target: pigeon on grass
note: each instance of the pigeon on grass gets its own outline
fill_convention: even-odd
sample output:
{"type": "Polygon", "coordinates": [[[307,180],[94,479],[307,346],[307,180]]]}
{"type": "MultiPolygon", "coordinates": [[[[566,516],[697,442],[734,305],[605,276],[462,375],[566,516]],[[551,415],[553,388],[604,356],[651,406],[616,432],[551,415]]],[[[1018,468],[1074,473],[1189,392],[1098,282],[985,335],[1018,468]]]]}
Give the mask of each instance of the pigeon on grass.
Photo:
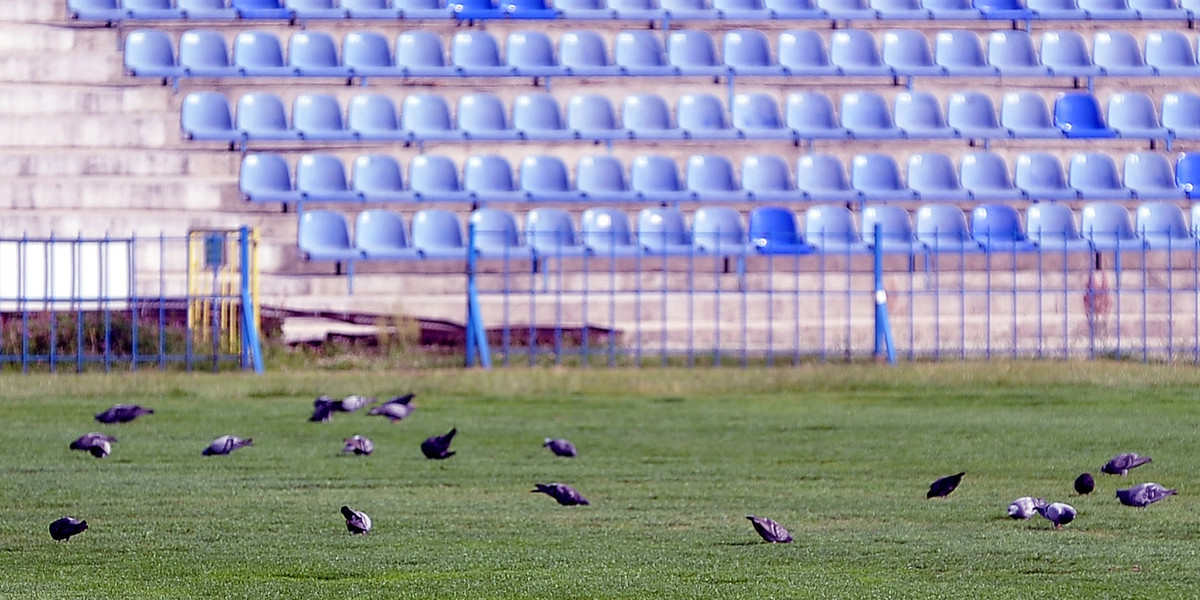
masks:
{"type": "Polygon", "coordinates": [[[353,534],[365,534],[369,533],[372,527],[372,522],[369,516],[364,512],[352,509],[350,507],[343,505],[340,510],[345,519],[348,531],[353,534]]]}
{"type": "Polygon", "coordinates": [[[327,395],[321,395],[313,401],[314,408],[313,413],[308,420],[311,422],[327,422],[331,420],[333,414],[337,409],[335,405],[336,401],[331,397],[327,395]]]}
{"type": "Polygon", "coordinates": [[[369,411],[368,415],[379,415],[389,419],[393,423],[398,423],[410,415],[415,411],[416,405],[411,402],[416,395],[411,393],[394,397],[379,406],[373,408],[369,411]]]}
{"type": "Polygon", "coordinates": [[[84,520],[80,520],[69,516],[65,516],[52,522],[49,526],[49,532],[53,540],[60,541],[68,541],[72,536],[77,535],[88,529],[88,523],[84,520]]]}
{"type": "Polygon", "coordinates": [[[350,395],[334,404],[335,410],[342,412],[354,412],[375,401],[374,398],[358,395],[350,395]]]}
{"type": "Polygon", "coordinates": [[[544,493],[555,499],[562,506],[587,505],[591,503],[577,491],[571,487],[565,484],[557,483],[544,484],[536,483],[535,488],[531,493],[544,493]]]}
{"type": "Polygon", "coordinates": [[[1071,506],[1064,503],[1057,502],[1047,505],[1044,504],[1036,508],[1037,512],[1053,523],[1055,529],[1061,529],[1062,526],[1072,522],[1076,518],[1077,514],[1076,510],[1071,506]]]}
{"type": "Polygon", "coordinates": [[[360,435],[356,435],[352,437],[344,439],[345,445],[342,452],[349,453],[353,453],[356,455],[369,455],[374,451],[374,446],[371,440],[360,435]]]}
{"type": "Polygon", "coordinates": [[[104,424],[125,423],[130,422],[143,415],[153,414],[154,410],[135,404],[117,404],[95,415],[95,419],[104,424]]]}
{"type": "Polygon", "coordinates": [[[81,436],[72,442],[68,447],[72,450],[87,451],[97,458],[103,458],[107,456],[111,453],[111,444],[117,441],[115,437],[93,432],[81,436]]]}
{"type": "Polygon", "coordinates": [[[1092,492],[1095,487],[1095,481],[1093,477],[1090,473],[1082,473],[1074,482],[1074,490],[1080,495],[1086,495],[1092,492]]]}
{"type": "Polygon", "coordinates": [[[745,518],[750,520],[755,530],[766,542],[773,543],[789,543],[793,541],[790,532],[773,520],[766,518],[750,515],[745,518]]]}
{"type": "Polygon", "coordinates": [[[202,455],[206,456],[219,455],[227,455],[236,450],[243,447],[253,446],[253,438],[244,439],[231,435],[226,435],[217,438],[206,448],[202,451],[202,455]]]}
{"type": "Polygon", "coordinates": [[[942,497],[946,497],[957,488],[966,472],[960,472],[953,475],[943,477],[938,479],[931,484],[926,496],[926,498],[942,497]]]}
{"type": "Polygon", "coordinates": [[[1137,485],[1127,489],[1116,491],[1116,496],[1122,504],[1127,506],[1143,508],[1177,493],[1177,489],[1168,489],[1156,483],[1149,482],[1137,485]]]}
{"type": "Polygon", "coordinates": [[[1130,470],[1153,461],[1149,456],[1142,456],[1135,453],[1124,453],[1113,457],[1101,469],[1103,473],[1124,476],[1130,470]]]}
{"type": "Polygon", "coordinates": [[[430,437],[423,441],[420,447],[422,452],[426,458],[433,459],[446,459],[456,454],[455,450],[450,452],[449,447],[453,439],[457,432],[456,428],[452,428],[449,432],[443,435],[430,437]]]}
{"type": "Polygon", "coordinates": [[[554,455],[561,457],[577,457],[577,451],[574,445],[569,440],[558,438],[546,438],[543,445],[549,449],[554,455]]]}
{"type": "Polygon", "coordinates": [[[1008,516],[1013,519],[1020,520],[1027,520],[1038,513],[1038,507],[1046,507],[1046,501],[1040,498],[1028,497],[1029,496],[1016,499],[1008,506],[1008,516]]]}

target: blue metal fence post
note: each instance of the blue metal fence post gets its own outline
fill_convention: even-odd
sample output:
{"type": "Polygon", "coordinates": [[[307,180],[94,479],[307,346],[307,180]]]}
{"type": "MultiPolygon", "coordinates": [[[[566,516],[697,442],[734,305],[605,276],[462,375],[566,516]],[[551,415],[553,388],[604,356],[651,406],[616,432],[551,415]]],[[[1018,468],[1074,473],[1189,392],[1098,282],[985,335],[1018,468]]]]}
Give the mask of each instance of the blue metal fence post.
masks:
{"type": "MultiPolygon", "coordinates": [[[[896,364],[894,341],[887,308],[887,297],[883,279],[883,254],[882,245],[877,243],[874,247],[874,292],[875,314],[875,335],[874,354],[877,358],[884,355],[888,364],[896,364]]],[[[882,240],[882,225],[877,222],[874,226],[874,240],[882,240]]]]}
{"type": "Polygon", "coordinates": [[[477,353],[479,365],[486,369],[490,369],[492,365],[488,343],[482,321],[481,309],[479,302],[476,275],[476,227],[474,221],[468,220],[467,275],[467,312],[466,335],[466,367],[475,367],[477,353]]]}
{"type": "Polygon", "coordinates": [[[253,273],[251,267],[252,262],[251,249],[252,241],[249,226],[242,226],[239,231],[240,269],[240,287],[241,294],[243,366],[245,366],[247,354],[255,373],[263,374],[264,370],[260,336],[255,317],[257,311],[256,302],[252,287],[252,279],[253,273]]]}

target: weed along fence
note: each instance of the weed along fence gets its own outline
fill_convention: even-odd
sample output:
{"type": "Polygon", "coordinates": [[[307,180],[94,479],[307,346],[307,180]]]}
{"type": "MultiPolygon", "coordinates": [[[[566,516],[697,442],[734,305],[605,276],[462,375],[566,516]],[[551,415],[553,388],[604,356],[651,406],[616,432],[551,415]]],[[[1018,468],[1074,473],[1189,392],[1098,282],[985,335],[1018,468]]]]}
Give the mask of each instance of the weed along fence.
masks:
{"type": "Polygon", "coordinates": [[[152,368],[217,369],[229,366],[262,370],[262,361],[258,338],[256,240],[252,231],[245,229],[193,231],[182,237],[70,238],[0,238],[0,369],[72,371],[152,368]]]}

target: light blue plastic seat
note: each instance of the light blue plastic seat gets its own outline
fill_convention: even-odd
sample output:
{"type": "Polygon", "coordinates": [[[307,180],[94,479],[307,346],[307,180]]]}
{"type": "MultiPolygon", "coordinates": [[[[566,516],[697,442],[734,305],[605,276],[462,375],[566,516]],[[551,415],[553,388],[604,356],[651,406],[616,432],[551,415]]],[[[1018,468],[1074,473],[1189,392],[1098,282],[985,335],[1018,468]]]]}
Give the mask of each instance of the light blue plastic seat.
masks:
{"type": "Polygon", "coordinates": [[[307,210],[300,214],[297,237],[298,246],[306,261],[347,261],[351,262],[365,258],[364,254],[352,245],[348,226],[344,217],[339,213],[327,210],[307,210]]]}
{"type": "Polygon", "coordinates": [[[1186,91],[1167,93],[1162,97],[1162,105],[1161,116],[1162,124],[1169,132],[1172,138],[1193,140],[1200,139],[1200,94],[1186,91]]]}
{"type": "Polygon", "coordinates": [[[722,53],[724,64],[734,76],[775,76],[784,75],[787,71],[774,57],[768,39],[762,31],[754,29],[737,29],[726,31],[723,37],[722,53]]]}
{"type": "Polygon", "coordinates": [[[1011,132],[999,124],[994,105],[990,97],[980,92],[954,92],[947,98],[947,125],[955,130],[961,138],[987,140],[1011,137],[1011,132]]]}
{"type": "Polygon", "coordinates": [[[524,139],[552,141],[574,139],[577,135],[564,124],[560,107],[554,97],[547,93],[531,93],[518,95],[513,101],[512,116],[512,126],[524,139]]]}
{"type": "Polygon", "coordinates": [[[777,20],[827,19],[829,16],[826,11],[816,5],[815,0],[764,0],[764,5],[770,12],[773,18],[777,20]]]}
{"type": "Polygon", "coordinates": [[[1043,202],[1030,205],[1026,211],[1026,230],[1029,238],[1043,252],[1091,251],[1092,247],[1091,243],[1080,236],[1073,211],[1064,204],[1043,202]]]}
{"type": "Polygon", "coordinates": [[[765,20],[773,18],[773,12],[767,8],[762,0],[712,0],[712,7],[716,12],[718,18],[723,19],[744,21],[765,20]]]}
{"type": "Polygon", "coordinates": [[[1029,239],[1024,231],[1018,211],[1010,204],[990,203],[974,207],[971,212],[971,234],[974,240],[988,252],[1020,252],[1035,251],[1039,248],[1029,239]]]}
{"type": "Polygon", "coordinates": [[[291,34],[288,45],[288,63],[295,73],[302,76],[339,77],[350,78],[353,74],[349,67],[342,65],[338,56],[337,44],[329,34],[316,31],[302,31],[291,34]]]}
{"type": "Polygon", "coordinates": [[[672,120],[670,108],[664,98],[656,94],[648,93],[636,93],[625,96],[622,102],[621,118],[623,128],[628,131],[633,139],[656,140],[677,140],[684,138],[684,132],[672,120]]]}
{"type": "Polygon", "coordinates": [[[966,30],[944,30],[938,32],[935,38],[934,60],[936,65],[942,68],[948,76],[991,76],[999,74],[999,69],[994,65],[988,63],[980,37],[973,32],[966,30]]]}
{"type": "Polygon", "coordinates": [[[914,228],[916,237],[932,253],[951,253],[978,252],[984,248],[972,237],[963,211],[957,205],[932,203],[922,205],[916,210],[914,228]]]}
{"type": "Polygon", "coordinates": [[[684,215],[677,207],[648,207],[640,210],[637,219],[637,241],[646,253],[660,255],[689,255],[694,253],[684,215]]]}
{"type": "Polygon", "coordinates": [[[506,110],[501,100],[494,94],[486,92],[464,94],[459,99],[456,112],[456,128],[463,133],[466,140],[515,140],[522,138],[521,132],[509,126],[506,115],[506,110]]]}
{"type": "Polygon", "coordinates": [[[964,154],[961,160],[959,181],[964,188],[970,191],[974,199],[989,202],[1001,202],[1025,198],[1025,192],[1013,185],[1006,161],[999,154],[984,151],[964,154]]]}
{"type": "Polygon", "coordinates": [[[605,0],[556,0],[553,5],[561,14],[563,18],[573,20],[610,20],[618,18],[615,10],[609,7],[605,0]]]}
{"type": "Polygon", "coordinates": [[[1154,69],[1145,63],[1137,40],[1130,32],[1118,30],[1105,30],[1095,32],[1093,40],[1093,61],[1100,69],[1102,74],[1110,76],[1149,76],[1154,74],[1154,69]]]}
{"type": "Polygon", "coordinates": [[[763,202],[790,202],[804,199],[804,193],[796,189],[792,181],[789,168],[784,158],[776,154],[751,154],[744,157],[741,165],[742,187],[750,196],[752,200],[763,202]]]}
{"type": "Polygon", "coordinates": [[[464,132],[456,127],[451,120],[450,109],[444,97],[438,94],[423,93],[405,95],[401,108],[401,128],[410,134],[413,140],[418,142],[429,141],[461,140],[465,138],[464,132]]]}
{"type": "Polygon", "coordinates": [[[1078,190],[1069,186],[1060,161],[1057,156],[1046,152],[1023,152],[1016,157],[1014,171],[1014,182],[1017,187],[1022,189],[1028,198],[1035,201],[1042,200],[1072,200],[1078,198],[1078,190]]]}
{"type": "Polygon", "coordinates": [[[732,162],[727,156],[715,154],[694,154],[688,158],[685,169],[686,188],[692,192],[693,198],[702,202],[738,202],[750,199],[749,193],[739,185],[732,162]]]}
{"type": "Polygon", "coordinates": [[[850,174],[850,184],[861,193],[866,200],[907,200],[916,198],[917,194],[902,181],[899,167],[891,154],[875,153],[862,153],[854,156],[851,161],[850,174]]]}
{"type": "Polygon", "coordinates": [[[231,4],[241,19],[289,19],[293,18],[293,12],[284,6],[281,0],[230,0],[231,4]]]}
{"type": "Polygon", "coordinates": [[[1134,197],[1138,199],[1181,200],[1185,197],[1184,191],[1176,184],[1173,168],[1165,155],[1152,151],[1149,152],[1135,152],[1125,155],[1122,180],[1125,186],[1132,190],[1134,197]]]}
{"type": "Polygon", "coordinates": [[[225,77],[238,75],[238,71],[231,63],[226,39],[219,31],[196,29],[187,31],[181,35],[179,43],[178,63],[184,75],[194,77],[225,77]]]}
{"type": "Polygon", "coordinates": [[[409,187],[415,199],[419,201],[469,201],[470,195],[462,189],[456,165],[451,159],[443,155],[421,154],[412,158],[409,167],[409,187]]]}
{"type": "Polygon", "coordinates": [[[172,5],[171,0],[122,0],[122,6],[130,19],[163,20],[169,20],[183,18],[180,10],[172,5]]]}
{"type": "Polygon", "coordinates": [[[1126,0],[1078,0],[1079,7],[1085,11],[1089,20],[1111,20],[1134,21],[1139,20],[1141,17],[1137,10],[1133,9],[1126,0]]]}
{"type": "Polygon", "coordinates": [[[303,200],[310,202],[345,202],[362,201],[362,196],[349,187],[344,166],[340,159],[330,154],[318,153],[306,153],[297,159],[295,183],[296,188],[301,194],[303,200]]]}
{"type": "Polygon", "coordinates": [[[863,208],[861,228],[863,239],[872,249],[877,247],[884,253],[898,253],[912,255],[926,252],[924,245],[916,239],[909,213],[898,205],[868,205],[863,208]],[[876,237],[876,225],[880,230],[876,237]]]}
{"type": "Polygon", "coordinates": [[[715,206],[703,205],[697,209],[693,215],[691,238],[694,250],[699,253],[721,256],[741,256],[751,249],[748,245],[746,233],[740,213],[732,208],[724,206],[715,206]]]}
{"type": "Polygon", "coordinates": [[[248,140],[291,140],[300,138],[300,133],[289,125],[284,106],[280,97],[272,93],[262,92],[255,92],[242,95],[237,102],[236,117],[236,128],[244,132],[248,140]]]}
{"type": "Polygon", "coordinates": [[[513,69],[505,64],[501,58],[499,43],[489,32],[478,30],[458,31],[453,37],[450,46],[450,64],[461,76],[495,77],[513,74],[513,69]]]}
{"type": "Polygon", "coordinates": [[[881,59],[884,65],[890,66],[896,76],[933,76],[945,74],[945,70],[941,67],[934,64],[933,55],[928,41],[922,32],[908,29],[897,29],[884,32],[881,44],[881,59]]]}
{"type": "Polygon", "coordinates": [[[689,94],[679,96],[676,113],[679,127],[687,139],[716,140],[737,139],[743,135],[739,130],[731,127],[726,118],[725,105],[714,95],[705,93],[689,94]]]}
{"type": "Polygon", "coordinates": [[[1157,140],[1169,140],[1169,131],[1160,124],[1154,100],[1143,92],[1115,92],[1109,95],[1107,109],[1108,124],[1119,138],[1127,138],[1157,140]]]}
{"type": "Polygon", "coordinates": [[[796,188],[804,193],[806,199],[818,202],[855,202],[861,200],[861,192],[852,186],[841,161],[833,155],[821,153],[810,153],[798,156],[796,171],[796,188]]]}
{"type": "Polygon", "coordinates": [[[1080,212],[1080,236],[1090,241],[1093,247],[1099,250],[1128,250],[1145,248],[1145,242],[1138,237],[1132,225],[1129,212],[1124,205],[1113,202],[1091,202],[1084,205],[1080,212]]]}
{"type": "Polygon", "coordinates": [[[672,66],[676,74],[687,76],[706,76],[715,77],[729,75],[730,69],[718,58],[714,40],[707,31],[695,29],[673,31],[667,36],[666,55],[668,64],[672,66]]]}
{"type": "Polygon", "coordinates": [[[408,132],[404,131],[400,124],[396,108],[389,96],[382,94],[358,94],[351,98],[347,111],[347,129],[353,132],[358,139],[380,141],[408,141],[408,132]]]}
{"type": "Polygon", "coordinates": [[[521,159],[519,173],[519,188],[529,200],[537,202],[571,202],[583,199],[582,193],[572,187],[567,167],[560,157],[549,155],[527,155],[521,159]]]}
{"type": "Polygon", "coordinates": [[[475,230],[474,249],[483,258],[506,260],[527,260],[533,257],[533,248],[526,244],[514,214],[506,210],[484,207],[472,211],[469,220],[475,230]]]}
{"type": "Polygon", "coordinates": [[[1050,69],[1042,64],[1031,35],[1026,30],[995,30],[988,34],[988,64],[997,69],[1002,76],[1050,76],[1050,69]]]}
{"type": "Polygon", "coordinates": [[[342,60],[346,69],[354,76],[358,77],[387,76],[395,77],[404,75],[404,71],[394,64],[388,40],[385,36],[377,32],[363,31],[353,31],[346,34],[343,39],[342,52],[342,60]]]}
{"type": "Polygon", "coordinates": [[[872,32],[860,29],[841,29],[833,32],[829,40],[829,57],[831,63],[841,69],[842,73],[847,75],[878,76],[890,76],[894,74],[892,68],[883,63],[872,32]]]}
{"type": "Polygon", "coordinates": [[[68,11],[71,18],[89,21],[119,22],[128,15],[117,0],[67,0],[68,11]]]}
{"type": "Polygon", "coordinates": [[[402,216],[394,211],[383,209],[374,209],[360,212],[356,219],[355,230],[355,247],[369,260],[382,260],[415,259],[421,257],[420,252],[409,244],[407,230],[402,216]]]}
{"type": "Polygon", "coordinates": [[[554,44],[545,32],[525,30],[512,32],[507,37],[506,42],[505,63],[513,73],[524,76],[543,77],[564,75],[568,74],[568,69],[559,64],[556,55],[554,44]]]}
{"type": "Polygon", "coordinates": [[[1168,76],[1193,76],[1200,75],[1200,68],[1197,64],[1196,54],[1188,37],[1180,31],[1166,30],[1146,32],[1144,40],[1144,54],[1145,60],[1158,74],[1168,76]]]}
{"type": "Polygon", "coordinates": [[[300,94],[294,98],[292,110],[292,122],[301,139],[314,141],[349,140],[357,139],[356,131],[346,128],[342,116],[342,109],[336,98],[328,94],[300,94]]]}
{"type": "MultiPolygon", "coordinates": [[[[787,98],[785,126],[792,131],[795,139],[803,140],[826,139],[843,139],[849,137],[852,132],[846,124],[843,114],[843,123],[838,123],[832,101],[825,93],[810,91],[790,93],[787,98]]],[[[864,116],[854,124],[862,124],[864,128],[861,133],[866,134],[871,123],[864,116]]],[[[890,123],[890,116],[884,114],[885,119],[890,123]]],[[[843,104],[848,101],[843,97],[843,104]]],[[[900,130],[894,127],[896,133],[900,130]]]]}
{"type": "Polygon", "coordinates": [[[829,18],[833,20],[873,20],[878,18],[878,13],[868,4],[867,0],[816,0],[816,5],[825,11],[829,18]]]}
{"type": "Polygon", "coordinates": [[[1054,116],[1055,124],[1070,138],[1109,138],[1116,137],[1116,132],[1109,128],[1105,121],[1098,101],[1093,95],[1086,93],[1062,93],[1056,99],[1054,109],[1054,116]]]}
{"type": "MultiPolygon", "coordinates": [[[[1063,75],[1075,77],[1088,77],[1100,75],[1101,71],[1093,62],[1085,40],[1079,32],[1070,30],[1047,31],[1042,34],[1039,53],[1041,63],[1050,69],[1052,75],[1063,75]]],[[[1072,2],[1075,0],[1061,0],[1065,2],[1072,2]]]]}
{"type": "Polygon", "coordinates": [[[859,139],[891,139],[904,137],[904,132],[893,122],[887,100],[879,93],[867,91],[847,92],[841,97],[840,112],[840,124],[850,132],[851,137],[859,139]]]}
{"type": "Polygon", "coordinates": [[[620,74],[620,69],[609,59],[605,42],[598,32],[589,30],[574,30],[564,32],[559,40],[558,60],[569,74],[579,76],[597,76],[616,75],[620,74]]]}
{"type": "Polygon", "coordinates": [[[260,77],[264,76],[277,77],[284,77],[297,75],[293,68],[285,64],[281,42],[275,34],[265,31],[243,31],[235,36],[233,43],[233,65],[241,76],[260,77]]]}
{"type": "Polygon", "coordinates": [[[945,139],[958,137],[958,131],[948,126],[943,116],[941,106],[936,96],[928,91],[900,92],[895,98],[893,110],[893,123],[902,130],[905,138],[945,139]]]}
{"type": "Polygon", "coordinates": [[[750,242],[757,253],[770,255],[779,254],[807,254],[813,252],[813,247],[806,242],[798,226],[795,213],[788,208],[777,206],[758,206],[750,211],[748,222],[748,230],[750,242]]]}
{"type": "Polygon", "coordinates": [[[1045,19],[1071,21],[1071,20],[1080,21],[1087,20],[1088,16],[1086,11],[1079,7],[1076,0],[1026,0],[1026,5],[1038,19],[1045,19]]]}
{"type": "Polygon", "coordinates": [[[1196,239],[1189,230],[1182,210],[1177,204],[1166,202],[1150,202],[1141,204],[1136,208],[1135,231],[1150,250],[1194,250],[1196,246],[1196,239]]]}
{"type": "Polygon", "coordinates": [[[665,11],[667,20],[711,20],[719,18],[718,13],[709,4],[706,0],[659,0],[659,6],[665,11]]]}
{"type": "Polygon", "coordinates": [[[354,19],[396,19],[401,18],[402,12],[400,8],[394,5],[388,0],[340,0],[341,6],[347,10],[349,18],[354,19]]]}
{"type": "Polygon", "coordinates": [[[841,74],[841,69],[832,63],[824,40],[816,31],[809,29],[789,29],[779,33],[777,53],[778,63],[792,76],[828,76],[841,74]]]}
{"type": "Polygon", "coordinates": [[[1072,155],[1068,168],[1068,184],[1078,190],[1080,197],[1086,200],[1101,199],[1128,199],[1133,197],[1132,191],[1121,183],[1120,175],[1114,160],[1105,152],[1081,152],[1072,155]]]}
{"type": "Polygon", "coordinates": [[[835,254],[864,253],[870,251],[870,246],[863,240],[850,210],[843,205],[819,204],[807,207],[804,218],[804,236],[807,242],[823,253],[835,254]]]}
{"type": "Polygon", "coordinates": [[[419,251],[422,257],[434,259],[466,259],[466,250],[462,224],[457,215],[449,210],[437,208],[422,209],[414,214],[411,221],[411,245],[419,251]]]}
{"type": "Polygon", "coordinates": [[[907,161],[907,183],[909,188],[916,192],[918,198],[925,201],[966,201],[972,198],[972,193],[961,185],[956,167],[950,157],[944,154],[931,152],[912,154],[907,161]]]}
{"type": "Polygon", "coordinates": [[[554,207],[539,207],[528,211],[525,220],[525,234],[526,244],[531,247],[535,256],[544,258],[555,257],[583,256],[589,252],[579,241],[571,215],[565,209],[554,207]]]}
{"type": "Polygon", "coordinates": [[[302,194],[293,187],[289,164],[281,155],[272,153],[249,153],[242,158],[238,182],[239,190],[244,200],[257,203],[264,202],[278,202],[286,204],[295,204],[302,200],[302,194]]]}
{"type": "Polygon", "coordinates": [[[220,21],[237,19],[237,11],[224,0],[178,0],[177,4],[181,17],[187,19],[220,21]]]}
{"type": "Polygon", "coordinates": [[[1177,185],[1189,199],[1200,198],[1200,153],[1190,152],[1183,152],[1176,157],[1175,170],[1175,180],[1177,185]]]}
{"type": "Polygon", "coordinates": [[[740,132],[740,136],[750,139],[773,139],[796,140],[796,132],[785,124],[781,116],[778,105],[771,95],[761,92],[736,94],[732,100],[731,111],[731,126],[740,132]]]}
{"type": "Polygon", "coordinates": [[[969,0],[922,0],[921,5],[931,13],[933,20],[976,20],[982,18],[980,10],[969,0]]]}
{"type": "Polygon", "coordinates": [[[1177,0],[1129,0],[1129,7],[1136,11],[1140,20],[1161,20],[1176,21],[1188,19],[1191,15],[1187,9],[1181,6],[1177,0]]]}
{"type": "Polygon", "coordinates": [[[405,186],[401,167],[396,159],[391,156],[382,154],[369,154],[356,157],[353,166],[351,178],[351,189],[358,193],[366,202],[406,202],[414,200],[413,194],[405,186]]]}
{"type": "Polygon", "coordinates": [[[498,154],[471,155],[464,163],[463,170],[462,186],[474,202],[513,202],[527,199],[525,193],[517,188],[510,163],[504,156],[498,154]]]}
{"type": "Polygon", "coordinates": [[[566,125],[568,129],[573,130],[577,138],[595,141],[609,141],[619,139],[627,139],[631,137],[629,130],[617,125],[615,110],[607,97],[599,94],[574,94],[567,100],[566,125]]]}
{"type": "Polygon", "coordinates": [[[139,29],[131,32],[125,37],[124,48],[124,64],[127,74],[137,77],[175,78],[183,74],[183,69],[176,64],[173,42],[166,32],[154,29],[139,29]]]}
{"type": "Polygon", "coordinates": [[[684,180],[680,177],[678,167],[674,159],[663,155],[643,154],[635,157],[630,164],[630,187],[642,200],[659,203],[671,203],[692,200],[696,196],[684,186],[684,180]]]}
{"type": "Polygon", "coordinates": [[[1061,138],[1066,136],[1063,132],[1051,119],[1049,109],[1044,98],[1039,94],[1032,92],[1009,92],[1003,96],[1000,109],[1000,124],[1011,132],[1014,138],[1061,138]]]}
{"type": "Polygon", "coordinates": [[[645,30],[626,30],[618,33],[613,40],[613,61],[623,75],[646,76],[664,76],[672,74],[673,68],[668,65],[662,41],[656,32],[645,30]]]}
{"type": "Polygon", "coordinates": [[[870,0],[869,5],[876,13],[878,19],[887,20],[928,20],[933,18],[932,12],[923,6],[920,0],[870,0]]]}
{"type": "Polygon", "coordinates": [[[630,189],[626,179],[624,166],[616,157],[609,155],[591,155],[580,157],[576,167],[576,189],[583,193],[588,202],[626,202],[638,200],[637,194],[630,189]]]}
{"type": "Polygon", "coordinates": [[[285,0],[285,7],[291,9],[296,18],[302,21],[308,19],[343,19],[348,17],[348,11],[341,7],[333,0],[285,0]]]}
{"type": "Polygon", "coordinates": [[[634,241],[632,235],[632,227],[628,216],[624,211],[609,207],[593,207],[584,211],[581,216],[581,237],[583,244],[593,256],[611,258],[641,254],[642,250],[634,241]]]}
{"type": "Polygon", "coordinates": [[[407,77],[446,77],[460,74],[457,70],[448,64],[440,36],[434,32],[421,30],[411,30],[400,33],[396,39],[394,56],[395,64],[407,77]]]}

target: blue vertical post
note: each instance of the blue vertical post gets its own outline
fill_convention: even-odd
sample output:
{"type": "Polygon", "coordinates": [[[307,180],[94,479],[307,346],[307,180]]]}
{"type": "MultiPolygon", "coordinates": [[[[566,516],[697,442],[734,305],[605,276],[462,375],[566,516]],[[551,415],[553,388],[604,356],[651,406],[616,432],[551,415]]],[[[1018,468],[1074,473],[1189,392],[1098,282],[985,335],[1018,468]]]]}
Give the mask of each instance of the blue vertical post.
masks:
{"type": "Polygon", "coordinates": [[[473,220],[468,220],[467,288],[466,358],[465,362],[467,367],[475,367],[477,358],[480,366],[486,369],[490,369],[492,365],[488,343],[482,321],[481,309],[479,303],[476,276],[476,226],[473,220]]]}
{"type": "MultiPolygon", "coordinates": [[[[875,313],[875,336],[874,353],[875,357],[886,356],[887,364],[896,364],[894,341],[887,308],[887,298],[883,280],[883,254],[882,245],[877,243],[874,247],[874,291],[875,313]]],[[[874,226],[874,240],[882,240],[882,225],[877,222],[874,226]]]]}
{"type": "Polygon", "coordinates": [[[255,299],[252,288],[251,249],[252,242],[249,227],[243,226],[239,230],[240,270],[240,288],[241,294],[243,367],[248,357],[251,365],[256,373],[263,373],[264,369],[260,338],[257,323],[254,317],[256,312],[255,299]]]}

